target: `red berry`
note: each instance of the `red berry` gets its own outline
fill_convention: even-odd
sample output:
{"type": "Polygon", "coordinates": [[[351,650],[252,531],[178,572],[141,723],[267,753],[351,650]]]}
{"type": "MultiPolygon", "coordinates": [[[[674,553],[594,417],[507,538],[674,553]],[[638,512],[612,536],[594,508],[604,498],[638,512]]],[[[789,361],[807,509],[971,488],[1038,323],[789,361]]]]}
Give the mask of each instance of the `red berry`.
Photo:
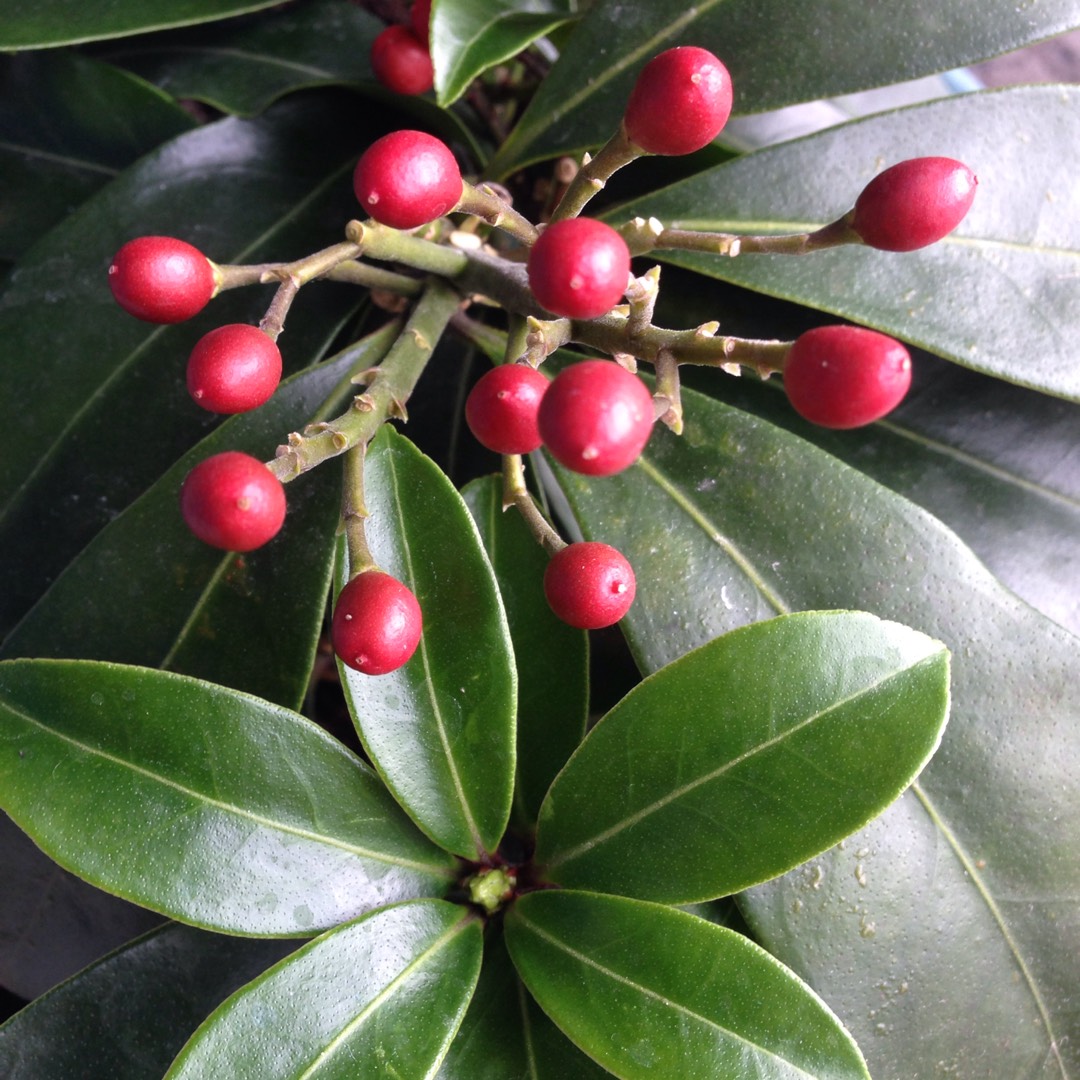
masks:
{"type": "Polygon", "coordinates": [[[912,374],[910,357],[904,346],[886,335],[864,328],[848,326],[826,326],[807,331],[797,339],[788,353],[783,370],[784,388],[794,408],[807,420],[824,427],[842,429],[863,426],[883,417],[899,404],[910,386],[912,374]]]}
{"type": "Polygon", "coordinates": [[[543,584],[547,602],[558,618],[572,626],[582,629],[597,629],[615,624],[626,614],[635,597],[636,583],[632,567],[618,550],[606,544],[597,542],[579,542],[568,545],[553,556],[546,567],[543,584]]]}
{"type": "Polygon", "coordinates": [[[877,249],[896,252],[911,251],[937,242],[955,229],[967,213],[975,197],[977,179],[973,172],[961,162],[946,157],[924,157],[904,161],[890,167],[871,180],[856,200],[852,222],[853,229],[867,245],[877,249]]]}
{"type": "Polygon", "coordinates": [[[257,327],[247,324],[229,324],[209,332],[196,345],[190,356],[187,371],[187,387],[193,399],[204,408],[215,413],[231,414],[251,410],[261,405],[271,397],[281,378],[282,360],[281,353],[273,340],[257,327]]]}
{"type": "Polygon", "coordinates": [[[463,185],[459,167],[449,148],[437,138],[419,131],[401,130],[384,136],[371,145],[360,158],[354,173],[354,189],[358,199],[372,218],[381,223],[399,229],[412,229],[435,220],[452,210],[461,198],[463,185]]]}
{"type": "Polygon", "coordinates": [[[717,136],[727,122],[732,106],[732,86],[729,74],[723,63],[708,50],[691,46],[671,48],[657,55],[642,70],[628,100],[624,116],[624,125],[631,141],[649,153],[663,155],[682,155],[701,149],[717,136]]]}
{"type": "Polygon", "coordinates": [[[109,268],[109,283],[115,299],[129,314],[148,322],[168,324],[184,321],[201,311],[214,294],[216,287],[213,265],[198,249],[179,239],[157,236],[143,236],[124,244],[115,256],[109,268]]]}
{"type": "Polygon", "coordinates": [[[414,594],[402,583],[382,571],[368,569],[348,582],[339,594],[332,617],[331,637],[336,654],[348,666],[368,675],[382,675],[397,669],[407,662],[416,650],[422,632],[422,613],[414,594]]]}
{"type": "Polygon", "coordinates": [[[410,22],[414,33],[418,39],[430,47],[431,0],[415,0],[410,10],[410,22]]]}
{"type": "Polygon", "coordinates": [[[549,386],[541,402],[538,421],[544,444],[557,461],[572,470],[586,475],[605,476],[621,471],[637,460],[649,437],[654,417],[652,397],[644,383],[614,362],[602,360],[586,360],[564,369],[549,386]]]}
{"type": "Polygon", "coordinates": [[[467,424],[479,442],[492,451],[502,454],[524,454],[539,448],[542,441],[539,431],[537,416],[541,400],[549,384],[545,376],[527,364],[514,363],[495,367],[484,374],[469,393],[465,406],[467,424]]]}
{"type": "Polygon", "coordinates": [[[591,319],[607,313],[623,296],[627,287],[630,270],[630,255],[626,243],[613,228],[595,219],[574,218],[556,222],[546,227],[532,247],[528,262],[528,275],[530,286],[538,302],[547,310],[557,315],[577,319],[591,319]]]}
{"type": "Polygon", "coordinates": [[[226,451],[204,460],[191,470],[184,481],[180,495],[182,516],[193,533],[205,543],[226,550],[242,552],[256,549],[274,537],[282,526],[286,511],[286,501],[282,484],[260,460],[238,451],[226,451]]]}
{"type": "Polygon", "coordinates": [[[434,82],[434,71],[429,50],[423,39],[406,26],[394,25],[382,31],[374,40],[370,56],[371,67],[376,78],[383,86],[397,93],[408,95],[420,95],[431,89],[434,82]]]}

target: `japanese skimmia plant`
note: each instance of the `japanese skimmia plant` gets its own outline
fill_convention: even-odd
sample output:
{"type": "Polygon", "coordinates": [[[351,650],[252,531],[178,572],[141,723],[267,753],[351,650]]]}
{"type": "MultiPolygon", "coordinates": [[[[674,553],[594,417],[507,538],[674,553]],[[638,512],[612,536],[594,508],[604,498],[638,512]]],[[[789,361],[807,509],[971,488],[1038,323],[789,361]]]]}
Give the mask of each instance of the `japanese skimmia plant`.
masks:
{"type": "Polygon", "coordinates": [[[0,1028],[0,1076],[21,1078],[436,1077],[443,1079],[1080,1078],[1080,800],[1077,796],[1080,320],[1080,93],[1065,86],[950,94],[895,110],[886,90],[864,117],[776,141],[777,123],[840,111],[825,99],[960,68],[1080,24],[1080,4],[791,2],[665,5],[639,0],[389,0],[80,5],[42,0],[3,18],[0,96],[0,403],[6,420],[0,511],[0,974],[14,1014],[0,1028]]]}

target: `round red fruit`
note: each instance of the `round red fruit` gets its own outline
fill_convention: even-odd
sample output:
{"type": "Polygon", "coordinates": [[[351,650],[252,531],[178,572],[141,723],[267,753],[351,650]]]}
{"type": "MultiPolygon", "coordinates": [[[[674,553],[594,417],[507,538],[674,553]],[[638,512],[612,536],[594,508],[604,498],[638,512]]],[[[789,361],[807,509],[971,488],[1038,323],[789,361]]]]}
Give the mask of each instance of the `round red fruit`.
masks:
{"type": "Polygon", "coordinates": [[[367,675],[381,675],[395,670],[405,664],[416,650],[422,631],[422,613],[414,594],[398,580],[382,571],[369,570],[361,573],[348,582],[339,594],[332,618],[331,636],[336,655],[348,666],[367,675]]]}
{"type": "Polygon", "coordinates": [[[243,552],[261,547],[276,535],[285,521],[286,501],[282,484],[260,460],[238,451],[227,451],[208,458],[194,467],[184,481],[180,496],[182,516],[190,529],[202,542],[225,550],[243,552]]]}
{"type": "Polygon", "coordinates": [[[639,456],[649,438],[654,417],[652,397],[642,381],[614,362],[602,360],[586,360],[563,369],[544,393],[538,415],[539,428],[544,444],[557,461],[569,469],[586,475],[603,476],[614,474],[631,465],[639,456]]]}
{"type": "Polygon", "coordinates": [[[415,36],[430,48],[431,0],[415,0],[410,11],[410,23],[415,36]]]}
{"type": "Polygon", "coordinates": [[[370,56],[371,67],[376,78],[382,85],[396,93],[408,95],[420,95],[431,89],[434,82],[433,65],[429,50],[423,38],[417,36],[410,27],[393,25],[382,31],[374,40],[370,56]]]}
{"type": "Polygon", "coordinates": [[[910,386],[912,374],[910,355],[903,345],[886,335],[864,328],[848,326],[826,326],[807,331],[796,340],[787,355],[783,371],[784,388],[793,407],[806,419],[820,426],[836,429],[861,427],[883,417],[900,403],[910,386]]]}
{"type": "Polygon", "coordinates": [[[670,49],[657,55],[642,70],[628,100],[624,116],[625,129],[631,141],[649,153],[661,155],[683,155],[699,150],[715,139],[726,123],[732,109],[732,85],[729,73],[723,63],[709,51],[698,47],[684,46],[670,49]]]}
{"type": "Polygon", "coordinates": [[[537,301],[550,313],[574,319],[591,319],[607,313],[623,296],[627,288],[630,270],[630,255],[626,243],[613,228],[595,219],[574,218],[558,221],[546,227],[531,249],[528,262],[529,283],[537,301]]]}
{"type": "Polygon", "coordinates": [[[384,136],[371,145],[360,158],[354,173],[354,188],[357,198],[370,216],[380,223],[399,229],[413,229],[437,219],[452,210],[461,198],[463,185],[460,169],[450,149],[437,138],[419,131],[401,130],[384,136]]]}
{"type": "Polygon", "coordinates": [[[115,256],[108,270],[110,288],[118,304],[130,314],[145,321],[161,324],[177,323],[190,318],[202,310],[214,294],[216,287],[213,265],[197,248],[179,239],[159,236],[143,236],[124,244],[115,256]]]}
{"type": "Polygon", "coordinates": [[[244,412],[260,406],[271,397],[281,378],[282,358],[276,343],[258,327],[247,324],[229,324],[211,331],[197,343],[190,356],[187,369],[187,385],[192,398],[205,409],[215,413],[230,414],[244,412]]]}
{"type": "Polygon", "coordinates": [[[975,174],[961,162],[946,157],[924,157],[903,161],[890,167],[871,180],[858,197],[853,212],[852,227],[865,244],[876,249],[895,252],[911,251],[933,244],[953,231],[966,215],[975,197],[977,182],[975,174]]]}
{"type": "Polygon", "coordinates": [[[635,597],[636,583],[632,568],[626,558],[615,548],[600,542],[579,542],[568,545],[553,556],[546,567],[543,585],[548,604],[559,619],[579,629],[598,629],[615,624],[626,614],[635,597]]]}
{"type": "Polygon", "coordinates": [[[525,454],[537,449],[542,443],[538,423],[538,410],[549,383],[545,376],[527,364],[516,363],[499,366],[488,371],[480,378],[468,395],[465,406],[465,414],[469,428],[480,443],[492,451],[502,454],[525,454]]]}

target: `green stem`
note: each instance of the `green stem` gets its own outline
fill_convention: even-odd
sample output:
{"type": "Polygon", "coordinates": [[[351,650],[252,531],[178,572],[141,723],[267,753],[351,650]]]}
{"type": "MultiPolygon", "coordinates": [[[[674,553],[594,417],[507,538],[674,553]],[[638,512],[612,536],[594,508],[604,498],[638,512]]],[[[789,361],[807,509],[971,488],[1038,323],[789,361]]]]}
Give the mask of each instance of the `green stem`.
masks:
{"type": "Polygon", "coordinates": [[[364,476],[367,442],[359,442],[344,455],[342,499],[342,520],[347,544],[349,575],[350,579],[365,571],[377,568],[377,564],[372,554],[366,538],[366,520],[369,515],[365,505],[364,492],[364,476]]]}
{"type": "Polygon", "coordinates": [[[380,365],[356,377],[356,381],[367,381],[364,393],[355,397],[350,408],[338,417],[290,437],[289,443],[278,448],[277,455],[267,466],[284,483],[321,463],[371,439],[381,424],[391,417],[404,415],[404,408],[445,327],[461,303],[461,296],[447,283],[435,278],[428,285],[401,334],[380,365]]]}
{"type": "Polygon", "coordinates": [[[503,455],[503,510],[513,507],[519,512],[536,541],[549,555],[553,555],[567,545],[541,513],[525,483],[523,459],[520,455],[503,455]]]}
{"type": "Polygon", "coordinates": [[[476,187],[466,182],[463,185],[463,194],[454,210],[479,217],[490,224],[501,229],[527,246],[531,246],[538,237],[538,230],[532,223],[517,211],[488,184],[476,187]]]}
{"type": "Polygon", "coordinates": [[[577,174],[571,182],[551,217],[552,222],[578,216],[592,198],[604,188],[608,179],[619,169],[628,164],[645,152],[631,142],[621,123],[619,129],[594,157],[586,158],[577,174]]]}

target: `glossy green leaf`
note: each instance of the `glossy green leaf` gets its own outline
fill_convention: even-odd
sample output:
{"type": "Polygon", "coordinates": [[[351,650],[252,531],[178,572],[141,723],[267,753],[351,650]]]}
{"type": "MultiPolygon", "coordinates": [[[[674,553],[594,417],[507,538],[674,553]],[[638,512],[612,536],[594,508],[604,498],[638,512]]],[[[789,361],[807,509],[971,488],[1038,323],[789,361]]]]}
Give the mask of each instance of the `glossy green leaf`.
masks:
{"type": "Polygon", "coordinates": [[[144,77],[173,96],[200,100],[225,111],[251,116],[259,112],[282,95],[315,86],[373,80],[368,59],[373,39],[387,24],[356,5],[338,0],[311,0],[260,17],[112,42],[98,50],[101,56],[144,77]]]}
{"type": "Polygon", "coordinates": [[[156,484],[100,532],[65,570],[5,641],[0,656],[87,658],[166,668],[242,690],[296,709],[307,692],[315,649],[322,629],[333,564],[339,508],[340,471],[330,466],[291,483],[286,489],[289,511],[283,531],[266,547],[244,555],[224,553],[201,543],[190,533],[179,514],[178,493],[184,477],[195,463],[225,449],[264,454],[284,433],[341,411],[355,389],[348,376],[377,362],[393,341],[397,325],[392,323],[333,359],[291,379],[260,409],[230,419],[177,462],[156,484]]]}
{"type": "Polygon", "coordinates": [[[194,121],[170,99],[126,73],[67,51],[0,57],[0,233],[0,258],[16,259],[41,235],[138,157],[194,126],[194,121]]]}
{"type": "Polygon", "coordinates": [[[552,71],[490,166],[491,175],[502,176],[529,162],[599,145],[608,139],[617,126],[638,71],[656,52],[687,43],[710,48],[732,72],[736,113],[751,113],[889,84],[957,67],[1021,46],[1080,24],[1080,8],[1075,0],[1054,0],[1037,8],[1022,8],[1005,0],[900,0],[885,11],[851,0],[838,0],[827,5],[793,3],[788,0],[708,0],[687,8],[647,3],[628,5],[621,0],[602,0],[592,5],[575,30],[552,71]]]}
{"type": "MultiPolygon", "coordinates": [[[[112,300],[105,270],[120,244],[138,234],[177,235],[194,243],[218,262],[237,262],[299,257],[336,238],[338,226],[356,212],[347,172],[355,149],[339,132],[366,130],[351,98],[316,94],[278,105],[258,121],[223,120],[180,137],[134,165],[39,242],[11,274],[0,297],[0,399],[5,402],[8,449],[0,486],[0,594],[5,597],[0,632],[5,633],[95,533],[148,487],[187,449],[219,422],[191,401],[183,379],[187,355],[202,333],[225,322],[258,322],[273,296],[269,287],[234,290],[216,299],[195,320],[169,327],[152,326],[125,315],[112,300]]],[[[288,373],[320,357],[357,300],[356,289],[316,283],[304,289],[290,311],[282,346],[288,373]]],[[[278,432],[258,453],[268,458],[285,432],[278,432]]]]}
{"type": "Polygon", "coordinates": [[[255,940],[214,934],[172,922],[119,949],[35,1002],[0,1027],[0,1073],[8,1080],[40,1080],[73,1076],[83,1080],[142,1080],[163,1075],[196,1026],[227,996],[297,946],[294,940],[255,940]]]}
{"type": "Polygon", "coordinates": [[[460,1028],[436,1076],[436,1080],[506,1080],[512,1076],[531,1080],[598,1080],[611,1074],[581,1053],[551,1021],[521,983],[506,951],[501,935],[489,930],[485,943],[483,964],[476,989],[460,1028]]]}
{"type": "Polygon", "coordinates": [[[727,629],[796,608],[856,607],[908,624],[943,640],[952,650],[953,696],[950,723],[940,748],[909,794],[812,870],[798,870],[741,898],[757,937],[832,1003],[863,1047],[876,1075],[931,1073],[944,1060],[965,1080],[987,1074],[1065,1076],[1080,1064],[1080,1017],[1074,957],[1080,954],[1075,896],[1080,895],[1079,821],[1074,781],[1080,762],[1073,732],[1080,706],[1078,641],[1005,591],[950,532],[923,511],[795,437],[755,418],[686,392],[687,428],[681,440],[657,429],[642,464],[618,476],[596,481],[562,475],[561,482],[585,531],[621,548],[636,567],[639,594],[625,624],[643,670],[653,671],[727,629]]]}
{"type": "Polygon", "coordinates": [[[511,59],[541,37],[577,15],[577,0],[531,0],[526,5],[517,0],[455,0],[450,3],[433,3],[431,49],[435,72],[437,97],[441,105],[447,106],[460,97],[477,76],[500,62],[511,59]]]}
{"type": "Polygon", "coordinates": [[[711,1080],[718,1077],[868,1079],[865,1063],[855,1043],[822,1001],[770,955],[739,934],[674,909],[626,898],[560,890],[529,893],[517,902],[506,917],[507,946],[520,975],[543,1008],[576,1043],[617,1076],[629,1080],[659,1076],[711,1080]]]}
{"type": "Polygon", "coordinates": [[[480,921],[464,908],[434,899],[389,906],[336,929],[309,943],[226,1001],[198,1030],[166,1075],[171,1080],[227,1075],[272,1080],[291,1078],[419,1077],[432,1075],[461,1021],[480,971],[483,940],[480,921]]]}
{"type": "MultiPolygon", "coordinates": [[[[364,746],[391,790],[424,832],[449,851],[470,858],[495,850],[509,817],[514,777],[516,678],[509,632],[494,575],[469,512],[459,494],[434,462],[385,424],[368,451],[365,478],[368,542],[379,567],[410,586],[423,610],[424,630],[418,650],[405,666],[384,676],[368,676],[339,664],[348,702],[364,746]]],[[[338,575],[339,585],[348,579],[348,565],[343,555],[338,575]]]]}
{"type": "Polygon", "coordinates": [[[787,615],[732,632],[665,666],[632,691],[595,726],[553,785],[541,809],[535,857],[545,880],[668,903],[689,903],[727,895],[785,872],[855,831],[891,803],[919,772],[938,744],[948,710],[948,658],[944,645],[908,628],[860,612],[787,615]]]}
{"type": "Polygon", "coordinates": [[[543,593],[543,574],[548,558],[515,510],[503,511],[501,478],[492,475],[473,482],[462,491],[493,565],[506,611],[517,664],[518,680],[517,736],[517,774],[513,809],[519,825],[533,828],[542,801],[552,781],[584,736],[588,712],[588,635],[564,624],[553,615],[543,593]]]}
{"type": "Polygon", "coordinates": [[[620,221],[634,214],[659,217],[668,227],[738,232],[797,233],[841,217],[882,164],[883,147],[891,161],[935,153],[966,161],[980,178],[971,212],[952,235],[927,248],[901,255],[848,246],[803,257],[757,255],[734,258],[663,253],[680,265],[873,326],[970,367],[1060,396],[1080,400],[1080,366],[1074,329],[1080,317],[1080,194],[1072,180],[1080,163],[1080,88],[1025,87],[951,98],[863,120],[741,158],[620,209],[620,221]]]}
{"type": "Polygon", "coordinates": [[[4,18],[0,26],[0,48],[10,50],[37,48],[75,43],[215,20],[272,6],[272,0],[172,0],[166,5],[149,5],[140,0],[85,0],[77,3],[70,0],[10,0],[5,6],[4,18]]]}
{"type": "Polygon", "coordinates": [[[928,357],[916,357],[915,387],[907,400],[884,421],[866,428],[842,433],[806,424],[790,407],[777,380],[721,379],[695,380],[723,400],[791,430],[930,511],[960,535],[1000,581],[1032,605],[1074,633],[1080,633],[1080,597],[1072,586],[1080,574],[1080,443],[1080,406],[1007,384],[928,357]]]}
{"type": "Polygon", "coordinates": [[[13,661],[0,664],[0,789],[4,809],[56,862],[113,893],[192,924],[250,935],[307,935],[386,902],[443,891],[452,873],[452,863],[414,830],[371,771],[340,744],[302,717],[255,698],[181,676],[139,668],[84,661],[13,661]]]}
{"type": "Polygon", "coordinates": [[[45,855],[6,815],[0,812],[0,881],[5,882],[0,894],[0,986],[25,999],[32,1000],[108,952],[163,922],[161,916],[102,892],[63,870],[45,855]]]}

